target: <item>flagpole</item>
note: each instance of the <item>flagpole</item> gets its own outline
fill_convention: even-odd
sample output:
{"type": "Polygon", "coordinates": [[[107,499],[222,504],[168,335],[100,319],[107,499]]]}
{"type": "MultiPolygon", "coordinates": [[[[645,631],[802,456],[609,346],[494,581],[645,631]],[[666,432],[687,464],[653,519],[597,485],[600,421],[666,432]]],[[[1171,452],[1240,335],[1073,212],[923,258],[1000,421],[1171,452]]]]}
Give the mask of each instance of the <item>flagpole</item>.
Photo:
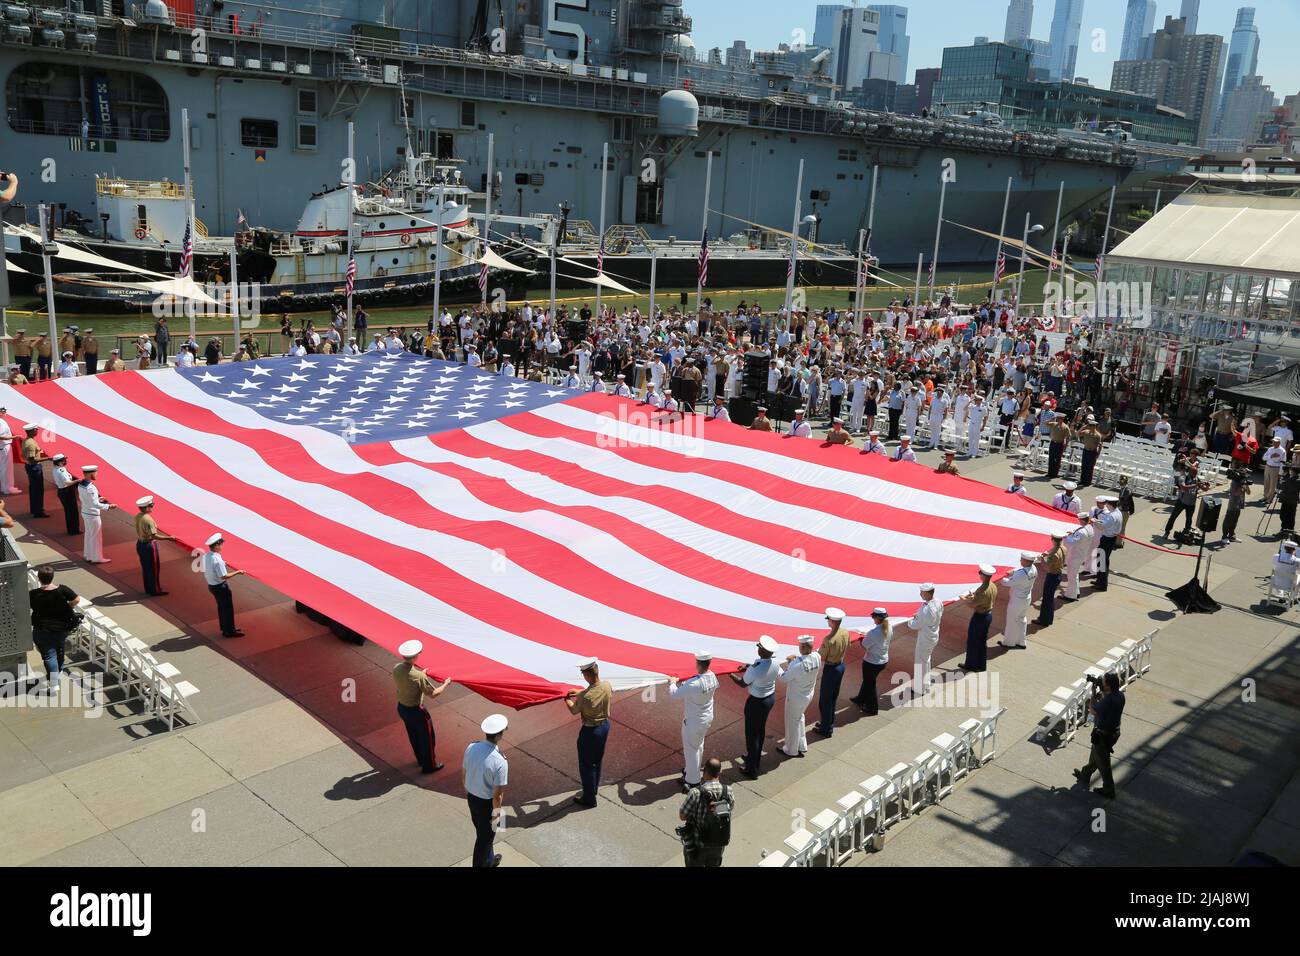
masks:
{"type": "MultiPolygon", "coordinates": [[[[346,284],[346,272],[352,265],[354,252],[353,247],[353,184],[355,180],[354,139],[354,125],[349,121],[347,129],[348,148],[344,179],[344,183],[347,193],[347,220],[345,278],[346,284]]],[[[350,341],[355,333],[354,325],[353,298],[354,281],[346,286],[346,295],[345,338],[350,341]]],[[[357,345],[359,351],[364,351],[366,343],[360,341],[357,345]]]]}
{"type": "MultiPolygon", "coordinates": [[[[194,200],[191,170],[189,113],[187,108],[182,108],[182,133],[184,182],[187,201],[187,215],[191,246],[195,244],[196,238],[194,200]]],[[[186,310],[189,322],[189,334],[192,339],[196,334],[196,319],[193,298],[186,298],[186,310]]],[[[193,255],[191,251],[190,275],[193,280],[193,255]]]]}
{"type": "Polygon", "coordinates": [[[655,313],[656,295],[657,265],[657,247],[652,245],[650,248],[650,288],[649,311],[649,317],[652,321],[655,313]]]}
{"type": "Polygon", "coordinates": [[[1025,269],[1028,237],[1032,212],[1026,212],[1024,231],[1022,237],[1022,242],[1016,293],[1016,311],[1017,315],[1023,314],[1023,281],[1025,269]]]}
{"type": "Polygon", "coordinates": [[[597,281],[597,301],[596,318],[597,322],[601,322],[603,295],[603,286],[600,281],[603,277],[603,261],[604,239],[606,224],[606,214],[608,151],[608,142],[603,144],[601,174],[600,230],[599,235],[599,267],[597,281]]]}
{"type": "Polygon", "coordinates": [[[230,282],[229,286],[230,304],[230,313],[232,321],[234,337],[233,353],[237,356],[240,343],[240,312],[238,298],[238,281],[237,264],[238,242],[233,240],[230,255],[230,282]]]}
{"type": "Polygon", "coordinates": [[[1060,221],[1063,200],[1064,181],[1061,181],[1058,193],[1058,200],[1049,250],[1048,270],[1047,279],[1050,283],[1054,270],[1055,261],[1056,243],[1060,221]]]}
{"type": "MultiPolygon", "coordinates": [[[[1112,186],[1110,193],[1105,226],[1102,238],[1101,252],[1098,257],[1095,281],[1101,283],[1105,259],[1108,249],[1108,240],[1116,191],[1116,187],[1112,186]]],[[[1100,295],[1100,289],[1097,294],[1100,295]]]]}
{"type": "MultiPolygon", "coordinates": [[[[707,240],[707,229],[711,186],[712,152],[710,148],[707,159],[702,222],[701,259],[704,255],[704,251],[707,240]]],[[[699,270],[697,274],[697,297],[696,312],[698,317],[702,309],[703,271],[699,270]]]]}
{"type": "Polygon", "coordinates": [[[923,253],[918,253],[918,257],[913,304],[913,322],[919,321],[919,296],[923,258],[923,253]]]}
{"type": "Polygon", "coordinates": [[[1002,213],[1001,223],[998,233],[997,249],[995,255],[994,278],[990,297],[991,301],[996,301],[997,286],[999,282],[998,265],[1002,257],[1003,239],[1005,234],[1013,177],[1008,177],[1006,190],[1004,198],[1004,207],[1002,213]]]}
{"type": "Polygon", "coordinates": [[[869,202],[867,227],[864,235],[860,235],[859,264],[859,269],[857,281],[857,294],[855,298],[855,318],[860,319],[864,304],[866,271],[864,257],[869,253],[871,236],[873,232],[879,168],[877,163],[873,168],[872,183],[869,202]]]}
{"type": "Polygon", "coordinates": [[[53,227],[50,217],[50,207],[42,202],[38,207],[46,297],[47,312],[49,327],[49,337],[52,353],[58,352],[58,340],[52,272],[50,258],[53,241],[53,227]]]}
{"type": "Polygon", "coordinates": [[[792,308],[795,279],[797,268],[797,247],[799,234],[801,207],[801,198],[804,167],[804,160],[800,159],[796,188],[796,192],[791,240],[790,256],[784,307],[788,319],[792,308]]]}
{"type": "MultiPolygon", "coordinates": [[[[941,191],[933,254],[931,261],[931,274],[937,277],[937,267],[946,191],[947,180],[946,175],[941,177],[941,191]]],[[[934,293],[934,280],[931,279],[929,285],[929,297],[933,301],[934,293]]]]}
{"type": "MultiPolygon", "coordinates": [[[[485,193],[485,211],[484,215],[483,248],[486,253],[490,239],[490,233],[492,210],[493,177],[494,155],[494,134],[489,132],[488,146],[487,175],[485,193]]],[[[484,281],[482,291],[482,308],[486,308],[488,283],[484,281]]]]}
{"type": "Polygon", "coordinates": [[[1162,189],[1157,189],[1154,204],[1153,212],[1153,216],[1159,212],[1159,206],[1162,193],[1162,189]]]}
{"type": "Polygon", "coordinates": [[[859,240],[856,259],[854,312],[855,320],[860,320],[863,294],[864,278],[864,262],[863,258],[868,230],[859,230],[859,240]]]}

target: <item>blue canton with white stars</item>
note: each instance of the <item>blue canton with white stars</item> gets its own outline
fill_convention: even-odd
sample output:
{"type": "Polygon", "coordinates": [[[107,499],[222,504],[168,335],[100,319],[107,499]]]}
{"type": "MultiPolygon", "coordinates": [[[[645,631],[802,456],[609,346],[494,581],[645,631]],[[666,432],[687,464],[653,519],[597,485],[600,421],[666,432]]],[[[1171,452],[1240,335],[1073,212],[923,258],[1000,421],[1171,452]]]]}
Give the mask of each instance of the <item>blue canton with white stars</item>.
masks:
{"type": "Polygon", "coordinates": [[[392,441],[451,430],[541,408],[583,394],[584,390],[534,383],[402,352],[375,351],[356,356],[323,354],[275,358],[177,370],[206,393],[238,403],[273,421],[345,433],[350,441],[360,444],[392,441]]]}

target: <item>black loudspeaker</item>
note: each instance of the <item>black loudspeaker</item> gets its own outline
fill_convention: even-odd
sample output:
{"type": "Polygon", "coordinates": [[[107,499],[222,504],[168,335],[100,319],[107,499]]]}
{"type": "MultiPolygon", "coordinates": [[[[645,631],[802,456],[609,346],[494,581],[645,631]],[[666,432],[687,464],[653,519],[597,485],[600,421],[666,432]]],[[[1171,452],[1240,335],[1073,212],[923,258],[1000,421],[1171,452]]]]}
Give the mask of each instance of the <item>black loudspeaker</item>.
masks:
{"type": "Polygon", "coordinates": [[[570,340],[576,342],[586,339],[587,335],[587,323],[580,318],[569,318],[566,323],[567,335],[570,340]]]}
{"type": "Polygon", "coordinates": [[[746,428],[751,425],[757,414],[756,410],[757,404],[753,399],[737,396],[730,399],[728,410],[731,421],[746,428]]]}
{"type": "Polygon", "coordinates": [[[774,392],[765,392],[765,399],[768,418],[778,422],[789,422],[793,420],[795,411],[803,408],[803,401],[800,396],[774,392]]]}
{"type": "Polygon", "coordinates": [[[683,309],[688,305],[689,301],[689,293],[683,290],[680,294],[680,304],[683,309]]]}
{"type": "Polygon", "coordinates": [[[767,389],[770,360],[767,354],[759,352],[750,352],[745,355],[745,362],[742,385],[742,394],[746,397],[757,401],[761,397],[765,395],[767,389]]]}
{"type": "Polygon", "coordinates": [[[1213,532],[1217,529],[1219,522],[1221,503],[1218,498],[1203,498],[1200,503],[1200,508],[1197,520],[1197,528],[1201,531],[1207,533],[1213,532]]]}

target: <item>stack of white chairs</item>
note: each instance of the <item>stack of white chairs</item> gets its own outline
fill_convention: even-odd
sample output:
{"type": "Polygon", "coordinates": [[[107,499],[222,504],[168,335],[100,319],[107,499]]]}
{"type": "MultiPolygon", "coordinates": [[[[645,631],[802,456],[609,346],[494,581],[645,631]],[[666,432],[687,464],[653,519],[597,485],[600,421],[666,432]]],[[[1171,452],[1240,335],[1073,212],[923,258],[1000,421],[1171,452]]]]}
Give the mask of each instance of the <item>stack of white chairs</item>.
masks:
{"type": "Polygon", "coordinates": [[[1087,723],[1089,702],[1093,692],[1092,682],[1099,681],[1106,673],[1114,672],[1119,678],[1122,689],[1149,672],[1153,640],[1159,629],[1154,629],[1139,639],[1126,639],[1107,651],[1105,656],[1084,670],[1084,676],[1067,685],[1056,688],[1042,709],[1044,716],[1039,723],[1035,735],[1036,740],[1042,741],[1055,736],[1063,744],[1070,742],[1087,723]]]}
{"type": "Polygon", "coordinates": [[[842,796],[833,807],[821,811],[785,838],[781,851],[764,851],[759,867],[788,867],[838,866],[869,847],[874,835],[940,802],[952,793],[957,782],[996,757],[997,725],[1006,708],[1002,708],[992,715],[963,722],[954,734],[943,733],[931,741],[929,747],[910,761],[897,763],[884,773],[874,775],[861,782],[856,790],[842,796]]]}
{"type": "Polygon", "coordinates": [[[75,644],[88,658],[88,662],[115,680],[117,687],[126,694],[126,700],[140,700],[147,712],[166,722],[169,730],[174,728],[178,716],[189,722],[197,722],[198,716],[189,699],[200,691],[193,683],[180,679],[180,670],[171,662],[159,662],[145,641],[133,636],[93,606],[83,606],[84,620],[71,637],[75,644]]]}

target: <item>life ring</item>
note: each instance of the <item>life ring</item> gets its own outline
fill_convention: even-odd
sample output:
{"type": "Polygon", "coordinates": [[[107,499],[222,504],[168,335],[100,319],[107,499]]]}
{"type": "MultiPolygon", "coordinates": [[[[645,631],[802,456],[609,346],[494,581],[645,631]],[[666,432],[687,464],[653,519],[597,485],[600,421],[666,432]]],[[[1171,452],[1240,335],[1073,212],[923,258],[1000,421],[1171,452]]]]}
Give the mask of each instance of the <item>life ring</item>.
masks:
{"type": "Polygon", "coordinates": [[[137,227],[134,231],[134,235],[137,240],[144,240],[147,236],[147,232],[145,228],[141,227],[137,227]]]}
{"type": "Polygon", "coordinates": [[[408,232],[401,233],[400,241],[402,245],[409,245],[411,241],[411,234],[408,232]]]}

